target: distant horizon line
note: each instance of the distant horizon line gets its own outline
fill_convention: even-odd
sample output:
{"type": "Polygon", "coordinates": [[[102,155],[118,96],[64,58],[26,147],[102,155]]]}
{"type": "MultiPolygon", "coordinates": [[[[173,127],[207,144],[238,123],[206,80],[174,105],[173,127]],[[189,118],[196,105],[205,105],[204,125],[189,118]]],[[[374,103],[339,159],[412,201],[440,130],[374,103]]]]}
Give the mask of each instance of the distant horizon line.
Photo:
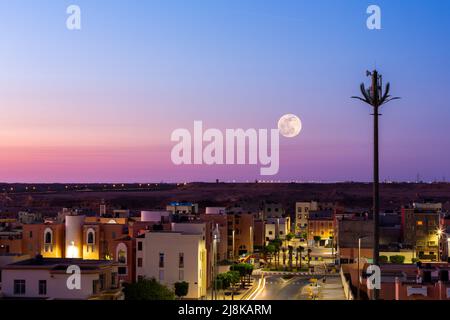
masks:
{"type": "MultiPolygon", "coordinates": [[[[231,180],[221,181],[223,180],[215,181],[171,181],[149,182],[5,182],[7,181],[0,182],[0,185],[56,185],[75,186],[102,185],[116,187],[121,187],[133,185],[141,187],[163,185],[177,185],[200,184],[372,184],[374,181],[342,180],[343,181],[335,180],[330,181],[314,180],[293,180],[289,181],[279,180],[260,180],[257,179],[253,180],[231,180]]],[[[380,181],[380,184],[450,184],[450,181],[435,180],[421,181],[389,180],[380,181]]]]}

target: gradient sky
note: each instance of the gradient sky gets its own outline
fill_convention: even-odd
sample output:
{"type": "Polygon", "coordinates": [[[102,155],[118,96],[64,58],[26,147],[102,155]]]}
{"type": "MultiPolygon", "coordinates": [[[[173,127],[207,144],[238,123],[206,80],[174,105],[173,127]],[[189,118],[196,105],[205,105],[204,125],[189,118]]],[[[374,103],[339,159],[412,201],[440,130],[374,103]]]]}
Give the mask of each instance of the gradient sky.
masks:
{"type": "Polygon", "coordinates": [[[359,94],[359,84],[366,80],[365,70],[377,67],[391,85],[393,93],[403,98],[385,106],[381,120],[381,179],[414,181],[418,172],[423,180],[450,179],[450,108],[448,96],[450,80],[450,1],[374,0],[257,1],[243,0],[116,0],[0,0],[0,182],[113,182],[246,180],[256,179],[334,181],[350,180],[367,181],[371,179],[371,158],[372,120],[369,107],[348,97],[359,94]],[[281,138],[280,171],[276,177],[259,177],[259,166],[174,166],[170,159],[171,144],[170,135],[175,128],[193,128],[193,120],[202,120],[207,128],[275,128],[278,120],[284,113],[294,113],[302,119],[304,129],[298,137],[291,139],[281,138]],[[65,28],[66,9],[69,4],[78,4],[82,11],[82,31],[70,31],[65,28]],[[371,31],[366,28],[366,7],[376,3],[382,8],[382,31],[371,31]]]}

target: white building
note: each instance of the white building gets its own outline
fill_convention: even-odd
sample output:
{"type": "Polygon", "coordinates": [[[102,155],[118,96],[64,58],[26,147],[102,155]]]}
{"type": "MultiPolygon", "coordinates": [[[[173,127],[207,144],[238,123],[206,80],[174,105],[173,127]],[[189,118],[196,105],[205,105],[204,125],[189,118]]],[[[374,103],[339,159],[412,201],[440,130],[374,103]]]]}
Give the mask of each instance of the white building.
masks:
{"type": "Polygon", "coordinates": [[[278,236],[279,239],[285,239],[287,234],[290,233],[290,220],[289,216],[284,218],[269,218],[266,220],[265,229],[265,235],[266,241],[270,241],[275,239],[278,236]]]}
{"type": "Polygon", "coordinates": [[[158,223],[164,221],[169,221],[170,216],[171,212],[169,211],[141,211],[141,221],[144,222],[154,222],[158,223]]]}
{"type": "Polygon", "coordinates": [[[10,264],[4,267],[2,271],[2,291],[3,297],[19,299],[23,298],[44,299],[85,300],[90,299],[121,299],[123,295],[120,288],[117,275],[117,268],[111,261],[71,259],[60,259],[36,257],[37,258],[25,260],[10,264]]]}
{"type": "Polygon", "coordinates": [[[177,232],[173,231],[171,232],[148,232],[137,238],[136,269],[137,279],[145,277],[148,278],[154,278],[161,283],[173,289],[175,283],[184,281],[189,283],[189,290],[186,298],[197,299],[206,296],[207,284],[207,261],[205,241],[202,234],[195,233],[177,232]]]}
{"type": "Polygon", "coordinates": [[[206,207],[205,212],[205,214],[210,215],[217,215],[217,214],[221,215],[226,214],[226,208],[224,207],[206,207]]]}
{"type": "Polygon", "coordinates": [[[296,202],[295,209],[295,219],[296,217],[295,226],[295,232],[299,234],[300,233],[306,231],[309,217],[309,212],[312,211],[317,211],[319,208],[318,202],[314,201],[309,201],[311,202],[296,202]]]}

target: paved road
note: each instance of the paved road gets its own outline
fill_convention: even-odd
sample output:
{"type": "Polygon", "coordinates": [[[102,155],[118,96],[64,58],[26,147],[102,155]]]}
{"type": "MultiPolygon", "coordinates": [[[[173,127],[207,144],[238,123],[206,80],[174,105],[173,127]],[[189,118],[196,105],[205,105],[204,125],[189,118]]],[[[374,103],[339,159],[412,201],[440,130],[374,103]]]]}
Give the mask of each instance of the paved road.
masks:
{"type": "Polygon", "coordinates": [[[294,277],[288,280],[284,279],[279,275],[271,275],[269,276],[265,276],[265,283],[264,288],[257,293],[254,300],[306,300],[309,298],[305,293],[304,287],[309,285],[309,278],[301,277],[294,277]]]}

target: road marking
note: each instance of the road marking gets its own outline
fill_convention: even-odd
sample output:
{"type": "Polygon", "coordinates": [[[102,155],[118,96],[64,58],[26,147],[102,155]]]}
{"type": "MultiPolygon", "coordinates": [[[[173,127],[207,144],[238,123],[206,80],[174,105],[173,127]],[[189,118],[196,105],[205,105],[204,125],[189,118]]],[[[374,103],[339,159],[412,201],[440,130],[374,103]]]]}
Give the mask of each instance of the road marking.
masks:
{"type": "Polygon", "coordinates": [[[266,280],[263,276],[262,283],[262,285],[259,291],[257,289],[256,293],[257,292],[253,298],[250,300],[255,300],[257,296],[259,296],[260,293],[264,291],[266,282],[266,280]]]}
{"type": "Polygon", "coordinates": [[[256,293],[259,289],[261,285],[263,277],[262,275],[262,278],[259,279],[257,288],[252,293],[246,300],[255,300],[251,298],[256,294],[256,293]]]}

